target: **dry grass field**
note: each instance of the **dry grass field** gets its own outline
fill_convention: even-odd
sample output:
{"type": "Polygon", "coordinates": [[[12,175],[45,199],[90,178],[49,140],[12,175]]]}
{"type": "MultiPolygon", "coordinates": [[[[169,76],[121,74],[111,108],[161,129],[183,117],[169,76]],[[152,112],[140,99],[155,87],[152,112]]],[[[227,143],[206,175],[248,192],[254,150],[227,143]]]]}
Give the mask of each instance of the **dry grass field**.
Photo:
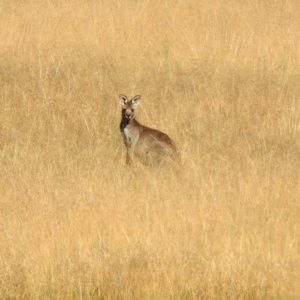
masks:
{"type": "Polygon", "coordinates": [[[83,0],[5,0],[0,2],[0,258],[0,299],[285,299],[300,299],[300,0],[173,0],[127,0],[121,1],[83,0]],[[183,165],[179,168],[170,165],[160,169],[145,167],[137,161],[130,167],[125,166],[125,149],[119,131],[121,111],[117,96],[121,93],[131,96],[141,94],[143,98],[137,112],[137,118],[142,124],[162,130],[171,136],[181,151],[183,165]]]}

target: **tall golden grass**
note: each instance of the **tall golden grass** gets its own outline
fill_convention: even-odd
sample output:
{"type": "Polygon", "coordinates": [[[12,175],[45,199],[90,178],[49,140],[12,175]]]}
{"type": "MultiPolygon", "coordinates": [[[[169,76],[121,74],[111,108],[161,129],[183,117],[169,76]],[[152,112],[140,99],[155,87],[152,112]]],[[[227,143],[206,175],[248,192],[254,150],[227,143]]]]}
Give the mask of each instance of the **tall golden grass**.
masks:
{"type": "Polygon", "coordinates": [[[300,299],[300,97],[300,6],[298,0],[256,0],[252,1],[230,0],[123,1],[79,0],[47,1],[13,0],[0,3],[0,117],[0,165],[0,299],[300,299]],[[183,164],[180,169],[150,169],[136,162],[129,169],[125,164],[125,149],[119,133],[120,109],[118,102],[119,93],[143,95],[137,118],[141,123],[164,131],[174,139],[181,152],[183,164]]]}

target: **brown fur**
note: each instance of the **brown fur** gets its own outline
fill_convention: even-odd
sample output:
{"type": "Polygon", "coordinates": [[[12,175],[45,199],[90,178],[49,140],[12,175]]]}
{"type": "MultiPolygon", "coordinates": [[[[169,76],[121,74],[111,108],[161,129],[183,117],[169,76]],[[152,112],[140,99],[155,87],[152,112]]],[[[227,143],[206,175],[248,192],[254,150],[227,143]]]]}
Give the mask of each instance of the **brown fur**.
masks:
{"type": "Polygon", "coordinates": [[[122,117],[120,125],[120,129],[127,149],[127,154],[126,163],[131,164],[135,155],[145,164],[150,165],[159,165],[166,160],[180,161],[180,154],[175,144],[168,135],[158,130],[141,125],[135,118],[135,108],[139,102],[141,97],[139,95],[134,97],[129,101],[125,95],[120,95],[119,100],[122,106],[122,117]]]}

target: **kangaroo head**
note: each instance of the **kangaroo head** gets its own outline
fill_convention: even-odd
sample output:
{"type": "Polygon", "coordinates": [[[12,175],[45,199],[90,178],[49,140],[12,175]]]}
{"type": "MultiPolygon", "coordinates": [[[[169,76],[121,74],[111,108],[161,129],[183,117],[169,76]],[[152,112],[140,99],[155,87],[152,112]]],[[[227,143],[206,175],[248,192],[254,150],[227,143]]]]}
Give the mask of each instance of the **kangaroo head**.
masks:
{"type": "Polygon", "coordinates": [[[140,94],[134,97],[130,100],[128,100],[127,96],[121,94],[119,97],[120,104],[122,105],[122,118],[124,118],[130,120],[134,118],[134,114],[135,108],[139,102],[141,98],[140,94]]]}

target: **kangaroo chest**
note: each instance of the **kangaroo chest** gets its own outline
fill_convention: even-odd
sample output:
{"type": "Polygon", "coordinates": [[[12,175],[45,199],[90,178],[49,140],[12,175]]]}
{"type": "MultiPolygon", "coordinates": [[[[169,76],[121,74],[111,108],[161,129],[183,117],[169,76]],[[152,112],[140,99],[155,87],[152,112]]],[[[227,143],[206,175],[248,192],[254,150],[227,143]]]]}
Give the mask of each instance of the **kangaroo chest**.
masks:
{"type": "Polygon", "coordinates": [[[130,144],[132,137],[131,132],[128,124],[125,128],[124,127],[122,132],[123,136],[123,137],[126,143],[126,144],[130,144]]]}
{"type": "Polygon", "coordinates": [[[125,123],[125,124],[121,122],[120,127],[122,136],[123,136],[124,141],[126,145],[130,145],[131,144],[133,139],[134,139],[134,131],[130,123],[125,123]]]}

